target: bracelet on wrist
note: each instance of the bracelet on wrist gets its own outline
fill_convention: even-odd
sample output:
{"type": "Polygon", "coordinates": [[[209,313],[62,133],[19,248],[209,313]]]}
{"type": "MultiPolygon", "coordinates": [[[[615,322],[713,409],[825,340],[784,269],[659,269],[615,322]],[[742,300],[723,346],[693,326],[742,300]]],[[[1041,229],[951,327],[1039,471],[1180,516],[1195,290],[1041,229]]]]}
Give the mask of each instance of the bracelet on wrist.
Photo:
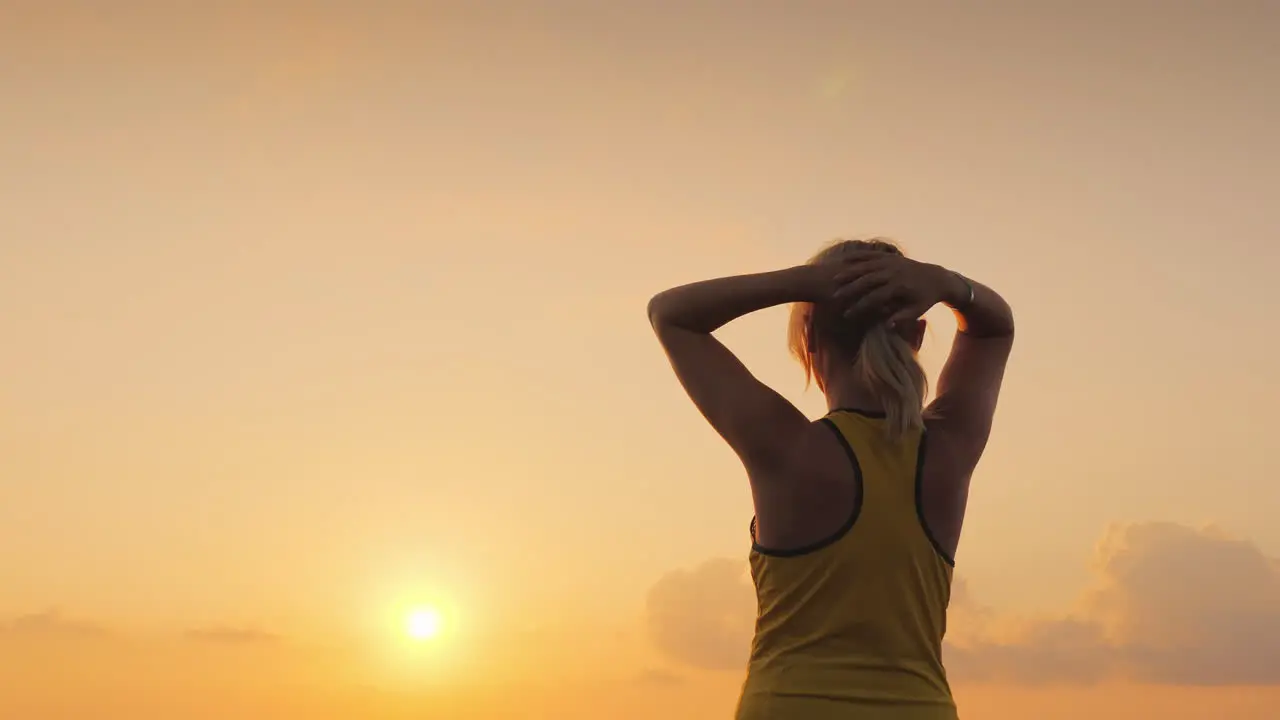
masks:
{"type": "Polygon", "coordinates": [[[967,294],[966,299],[955,309],[962,311],[971,306],[975,298],[975,288],[973,282],[959,272],[952,271],[953,274],[963,282],[966,288],[967,294]]]}

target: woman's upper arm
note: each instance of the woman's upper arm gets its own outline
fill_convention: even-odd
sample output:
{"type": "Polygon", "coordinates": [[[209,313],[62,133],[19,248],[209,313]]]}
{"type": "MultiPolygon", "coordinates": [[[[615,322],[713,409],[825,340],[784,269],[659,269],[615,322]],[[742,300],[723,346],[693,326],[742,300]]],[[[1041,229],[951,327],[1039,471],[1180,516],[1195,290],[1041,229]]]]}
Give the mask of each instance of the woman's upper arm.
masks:
{"type": "Polygon", "coordinates": [[[967,467],[962,468],[966,477],[977,464],[986,446],[991,430],[1008,358],[1012,349],[1013,336],[980,337],[958,332],[947,360],[939,377],[936,398],[925,413],[931,418],[930,426],[949,446],[953,458],[967,467]]]}
{"type": "Polygon", "coordinates": [[[753,478],[786,467],[800,443],[799,439],[810,429],[810,421],[792,404],[775,391],[756,379],[737,357],[713,335],[658,324],[655,330],[679,381],[701,413],[741,459],[753,478]]]}

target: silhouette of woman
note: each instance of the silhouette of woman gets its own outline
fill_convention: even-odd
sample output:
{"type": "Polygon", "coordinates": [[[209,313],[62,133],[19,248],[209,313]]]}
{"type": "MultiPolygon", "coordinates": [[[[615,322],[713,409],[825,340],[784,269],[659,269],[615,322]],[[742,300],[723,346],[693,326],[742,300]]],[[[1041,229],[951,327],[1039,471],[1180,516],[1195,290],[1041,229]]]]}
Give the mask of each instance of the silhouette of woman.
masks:
{"type": "Polygon", "coordinates": [[[907,258],[894,244],[876,239],[838,241],[801,266],[770,272],[709,280],[666,290],[649,301],[649,318],[681,384],[706,419],[734,450],[746,468],[754,503],[749,560],[759,607],[746,678],[737,708],[737,720],[955,720],[957,715],[941,656],[953,569],[972,474],[986,446],[1014,333],[1011,308],[996,292],[953,271],[907,258]],[[711,333],[748,312],[792,302],[789,348],[826,396],[829,413],[815,423],[759,380],[711,333]],[[917,358],[925,327],[924,313],[939,302],[952,307],[960,326],[938,381],[936,400],[924,408],[927,380],[917,358]]]}

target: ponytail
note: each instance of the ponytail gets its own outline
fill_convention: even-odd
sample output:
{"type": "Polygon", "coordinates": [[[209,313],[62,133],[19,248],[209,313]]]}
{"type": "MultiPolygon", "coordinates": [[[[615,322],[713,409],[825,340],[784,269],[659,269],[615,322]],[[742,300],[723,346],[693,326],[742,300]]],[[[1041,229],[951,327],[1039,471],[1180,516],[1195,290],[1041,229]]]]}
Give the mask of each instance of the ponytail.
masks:
{"type": "MultiPolygon", "coordinates": [[[[855,372],[885,411],[887,433],[890,440],[897,440],[911,432],[923,428],[923,406],[928,387],[927,378],[910,343],[882,322],[862,327],[851,326],[842,316],[832,314],[828,309],[808,303],[796,303],[792,308],[788,332],[788,348],[804,368],[807,384],[816,379],[820,389],[825,390],[824,381],[814,366],[814,359],[819,341],[853,358],[855,372]]],[[[895,245],[880,239],[870,241],[852,240],[835,242],[809,261],[819,263],[838,259],[843,252],[869,249],[902,254],[895,245]]]]}
{"type": "Polygon", "coordinates": [[[927,389],[927,378],[910,344],[883,324],[868,329],[854,365],[855,370],[885,411],[888,435],[893,439],[898,439],[910,432],[923,428],[922,410],[927,389]]]}

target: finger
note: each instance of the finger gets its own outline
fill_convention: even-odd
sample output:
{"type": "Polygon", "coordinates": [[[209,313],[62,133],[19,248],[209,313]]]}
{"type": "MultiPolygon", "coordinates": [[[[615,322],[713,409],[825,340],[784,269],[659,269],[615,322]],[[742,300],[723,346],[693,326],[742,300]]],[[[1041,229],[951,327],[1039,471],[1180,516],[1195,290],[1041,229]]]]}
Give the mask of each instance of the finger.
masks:
{"type": "Polygon", "coordinates": [[[845,283],[834,292],[832,298],[839,300],[849,298],[856,298],[866,294],[874,289],[887,283],[891,277],[885,272],[874,272],[858,276],[845,283]]]}
{"type": "Polygon", "coordinates": [[[891,284],[884,284],[868,292],[857,299],[850,308],[845,311],[845,317],[868,316],[878,311],[882,312],[891,300],[901,292],[901,287],[891,284]]]}
{"type": "Polygon", "coordinates": [[[837,275],[837,279],[844,280],[881,269],[886,265],[884,254],[868,254],[866,255],[843,258],[838,262],[842,268],[837,275]]]}
{"type": "Polygon", "coordinates": [[[859,261],[877,259],[883,259],[895,257],[892,253],[888,253],[880,250],[862,249],[845,252],[840,255],[840,261],[859,261]]]}
{"type": "Polygon", "coordinates": [[[894,312],[888,319],[887,323],[891,328],[901,323],[906,323],[915,321],[924,315],[925,310],[917,305],[908,305],[894,312]]]}

